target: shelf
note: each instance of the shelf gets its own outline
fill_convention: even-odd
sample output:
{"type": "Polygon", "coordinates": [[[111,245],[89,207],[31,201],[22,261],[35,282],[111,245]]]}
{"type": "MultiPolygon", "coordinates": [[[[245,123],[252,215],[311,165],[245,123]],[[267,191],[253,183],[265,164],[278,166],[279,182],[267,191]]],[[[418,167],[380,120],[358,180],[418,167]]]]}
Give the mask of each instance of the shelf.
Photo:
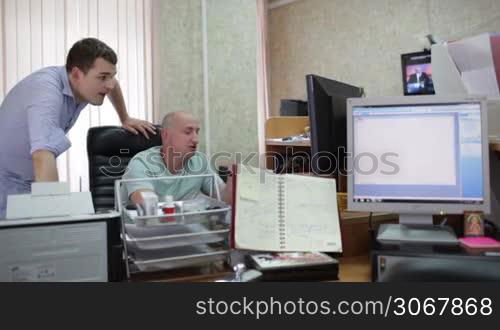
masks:
{"type": "Polygon", "coordinates": [[[295,147],[293,146],[304,147],[309,147],[312,145],[311,144],[310,140],[300,141],[278,141],[266,139],[266,145],[269,146],[290,146],[295,147]]]}
{"type": "Polygon", "coordinates": [[[309,126],[309,117],[299,117],[301,116],[293,117],[282,116],[280,117],[270,117],[266,122],[265,133],[266,139],[271,138],[280,138],[288,136],[298,135],[304,133],[305,127],[309,126]]]}

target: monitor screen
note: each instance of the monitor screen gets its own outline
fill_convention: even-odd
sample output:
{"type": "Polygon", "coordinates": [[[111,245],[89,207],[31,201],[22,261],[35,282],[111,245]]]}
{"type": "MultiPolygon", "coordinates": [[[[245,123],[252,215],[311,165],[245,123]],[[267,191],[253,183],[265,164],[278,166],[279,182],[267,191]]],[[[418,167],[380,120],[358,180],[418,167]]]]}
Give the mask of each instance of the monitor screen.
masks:
{"type": "Polygon", "coordinates": [[[404,54],[401,55],[404,95],[418,95],[435,94],[432,76],[431,58],[431,54],[428,50],[427,51],[419,52],[404,54]]]}
{"type": "Polygon", "coordinates": [[[311,168],[312,172],[318,175],[328,175],[337,176],[339,168],[344,167],[343,161],[346,147],[347,132],[346,131],[346,115],[347,99],[351,97],[361,97],[363,94],[363,89],[334,80],[314,75],[306,75],[308,102],[308,110],[311,127],[311,168]]]}
{"type": "Polygon", "coordinates": [[[417,98],[413,97],[403,97],[373,101],[366,99],[349,101],[349,127],[350,141],[348,150],[352,155],[350,168],[352,176],[349,181],[351,209],[378,210],[435,214],[439,212],[452,213],[460,213],[467,210],[480,210],[489,212],[489,178],[487,133],[485,129],[485,102],[481,99],[437,99],[431,96],[417,98]]]}

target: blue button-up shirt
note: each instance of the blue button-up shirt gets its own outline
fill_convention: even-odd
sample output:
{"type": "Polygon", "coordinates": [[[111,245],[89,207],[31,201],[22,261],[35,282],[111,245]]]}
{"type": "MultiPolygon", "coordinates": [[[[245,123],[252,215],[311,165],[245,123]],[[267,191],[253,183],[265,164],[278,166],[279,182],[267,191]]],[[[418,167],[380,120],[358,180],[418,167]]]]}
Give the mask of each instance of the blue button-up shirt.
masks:
{"type": "Polygon", "coordinates": [[[31,74],[14,86],[6,96],[0,108],[0,219],[5,218],[6,200],[9,194],[29,193],[34,176],[31,154],[38,150],[49,150],[57,157],[72,145],[65,135],[74,124],[80,113],[87,103],[76,104],[65,67],[47,67],[31,74]]]}

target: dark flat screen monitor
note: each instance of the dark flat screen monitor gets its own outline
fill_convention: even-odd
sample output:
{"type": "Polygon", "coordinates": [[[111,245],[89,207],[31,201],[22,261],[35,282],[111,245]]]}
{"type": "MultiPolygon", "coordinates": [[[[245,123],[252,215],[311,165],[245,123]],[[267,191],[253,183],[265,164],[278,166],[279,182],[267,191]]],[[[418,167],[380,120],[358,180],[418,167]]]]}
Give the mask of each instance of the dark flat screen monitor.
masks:
{"type": "Polygon", "coordinates": [[[306,76],[308,103],[308,111],[310,119],[311,133],[311,171],[317,175],[327,175],[337,177],[340,169],[341,171],[345,167],[344,160],[347,134],[346,129],[346,103],[348,98],[359,97],[363,96],[363,89],[334,80],[311,74],[306,76]]]}
{"type": "Polygon", "coordinates": [[[403,84],[404,95],[430,95],[435,94],[434,85],[432,77],[431,54],[429,51],[424,51],[420,52],[416,52],[401,55],[402,68],[403,84]]]}

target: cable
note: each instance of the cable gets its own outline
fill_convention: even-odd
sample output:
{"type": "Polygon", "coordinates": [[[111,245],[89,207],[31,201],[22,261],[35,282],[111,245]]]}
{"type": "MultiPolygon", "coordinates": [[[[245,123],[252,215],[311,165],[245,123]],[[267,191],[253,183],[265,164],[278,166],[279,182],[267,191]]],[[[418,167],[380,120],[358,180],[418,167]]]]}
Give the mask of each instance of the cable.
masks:
{"type": "Polygon", "coordinates": [[[444,227],[446,225],[447,221],[447,215],[443,215],[443,218],[440,224],[440,227],[444,227]]]}
{"type": "Polygon", "coordinates": [[[373,228],[372,222],[372,218],[373,212],[370,212],[369,215],[368,224],[369,228],[368,232],[369,231],[370,240],[371,250],[377,249],[378,245],[377,244],[376,238],[376,234],[373,228]]]}

